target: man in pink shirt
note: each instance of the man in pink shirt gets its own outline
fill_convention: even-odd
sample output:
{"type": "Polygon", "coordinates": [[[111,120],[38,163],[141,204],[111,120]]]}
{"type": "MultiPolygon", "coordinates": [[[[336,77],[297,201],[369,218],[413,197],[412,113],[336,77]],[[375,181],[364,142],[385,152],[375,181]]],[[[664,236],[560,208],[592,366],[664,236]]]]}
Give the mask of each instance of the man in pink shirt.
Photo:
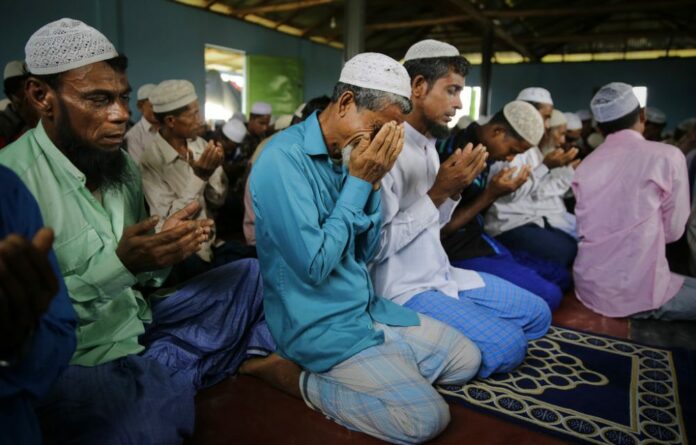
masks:
{"type": "Polygon", "coordinates": [[[696,279],[671,273],[665,255],[665,245],[680,238],[684,232],[690,209],[687,173],[684,155],[674,146],[645,140],[642,134],[645,120],[644,113],[629,84],[615,82],[602,87],[591,101],[592,112],[606,140],[582,162],[576,171],[572,185],[577,200],[576,213],[579,237],[579,250],[573,268],[577,297],[591,310],[612,317],[658,318],[667,320],[682,319],[696,319],[696,279]]]}

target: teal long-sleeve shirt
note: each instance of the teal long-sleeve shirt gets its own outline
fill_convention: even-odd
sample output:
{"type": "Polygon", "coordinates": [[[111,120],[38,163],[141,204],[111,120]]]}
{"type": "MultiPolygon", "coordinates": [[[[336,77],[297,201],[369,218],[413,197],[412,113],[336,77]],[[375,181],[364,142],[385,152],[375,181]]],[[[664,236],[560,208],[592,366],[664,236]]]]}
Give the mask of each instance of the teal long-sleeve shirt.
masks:
{"type": "Polygon", "coordinates": [[[380,193],[372,191],[372,185],[348,173],[344,166],[334,164],[329,156],[317,115],[313,114],[305,121],[277,135],[271,140],[253,168],[250,181],[250,187],[256,219],[257,248],[264,284],[264,304],[267,322],[277,343],[280,354],[313,372],[323,372],[361,351],[384,341],[383,333],[372,326],[374,321],[393,326],[412,326],[420,324],[416,313],[374,294],[367,267],[378,246],[381,223],[380,214],[380,193]]]}

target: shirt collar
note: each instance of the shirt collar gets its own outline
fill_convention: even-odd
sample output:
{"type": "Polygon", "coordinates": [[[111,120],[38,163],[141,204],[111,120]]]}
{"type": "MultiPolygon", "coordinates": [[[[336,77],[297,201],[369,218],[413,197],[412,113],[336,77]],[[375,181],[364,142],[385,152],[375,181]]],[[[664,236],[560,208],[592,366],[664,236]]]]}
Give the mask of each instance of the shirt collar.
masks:
{"type": "Polygon", "coordinates": [[[631,129],[626,129],[613,133],[607,136],[606,141],[611,141],[612,139],[623,138],[628,138],[638,140],[645,140],[644,136],[640,133],[635,130],[631,129]]]}
{"type": "Polygon", "coordinates": [[[303,148],[306,153],[311,156],[316,155],[323,155],[328,156],[328,149],[324,140],[324,137],[318,120],[318,116],[317,112],[315,112],[307,118],[303,123],[304,127],[304,144],[303,148]]]}
{"type": "Polygon", "coordinates": [[[34,132],[34,135],[38,143],[40,148],[51,161],[65,169],[68,173],[83,184],[86,184],[86,177],[54,144],[47,135],[41,121],[40,120],[34,132]]]}
{"type": "Polygon", "coordinates": [[[435,138],[424,135],[414,128],[408,122],[404,122],[405,138],[409,140],[414,145],[424,149],[428,146],[432,146],[434,149],[436,140],[435,138]]]}
{"type": "Polygon", "coordinates": [[[145,130],[147,132],[151,132],[152,128],[152,124],[143,117],[141,117],[141,121],[140,119],[141,124],[145,130]]]}
{"type": "Polygon", "coordinates": [[[176,159],[180,157],[178,152],[165,140],[158,131],[155,137],[156,145],[158,147],[162,157],[166,163],[173,163],[176,159]]]}

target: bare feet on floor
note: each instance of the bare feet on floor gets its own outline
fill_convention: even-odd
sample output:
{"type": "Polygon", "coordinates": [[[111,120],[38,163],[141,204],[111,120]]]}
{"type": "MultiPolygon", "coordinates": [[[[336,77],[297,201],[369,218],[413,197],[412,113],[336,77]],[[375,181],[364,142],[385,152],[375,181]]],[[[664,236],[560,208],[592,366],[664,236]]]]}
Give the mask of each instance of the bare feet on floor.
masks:
{"type": "Polygon", "coordinates": [[[302,398],[299,386],[299,378],[302,370],[298,365],[274,353],[266,357],[251,358],[242,363],[238,372],[242,375],[249,375],[261,379],[275,388],[284,392],[297,398],[302,398]]]}

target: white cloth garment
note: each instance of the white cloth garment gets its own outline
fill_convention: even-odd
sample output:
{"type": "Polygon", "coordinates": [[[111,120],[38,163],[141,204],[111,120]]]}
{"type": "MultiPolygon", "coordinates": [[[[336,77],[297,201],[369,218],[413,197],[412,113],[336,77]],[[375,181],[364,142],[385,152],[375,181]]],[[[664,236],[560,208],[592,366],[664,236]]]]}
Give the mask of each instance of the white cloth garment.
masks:
{"type": "Polygon", "coordinates": [[[427,193],[434,183],[440,166],[434,139],[424,136],[408,124],[404,122],[405,132],[404,147],[393,168],[381,181],[382,214],[383,224],[379,249],[370,267],[375,293],[403,305],[413,296],[426,290],[436,290],[456,299],[459,291],[483,287],[484,283],[480,276],[472,271],[455,272],[440,242],[440,230],[450,219],[459,201],[449,199],[437,209],[427,193]]]}
{"type": "Polygon", "coordinates": [[[141,156],[146,149],[151,146],[154,138],[157,133],[157,129],[152,126],[143,116],[127,133],[125,137],[127,142],[127,151],[134,161],[139,164],[141,156]]]}
{"type": "MultiPolygon", "coordinates": [[[[160,216],[159,230],[164,220],[190,203],[197,200],[201,206],[201,210],[195,219],[212,218],[210,210],[223,206],[227,192],[228,181],[222,167],[218,167],[206,182],[196,176],[191,166],[158,132],[154,138],[152,145],[144,152],[141,158],[142,183],[145,196],[150,207],[151,214],[160,216]]],[[[188,141],[188,148],[195,160],[199,159],[206,147],[206,142],[201,138],[188,141]]],[[[210,238],[197,253],[203,260],[210,261],[212,257],[211,246],[219,245],[213,232],[210,238]]]]}
{"type": "Polygon", "coordinates": [[[505,167],[515,167],[519,169],[526,164],[532,166],[532,172],[528,180],[517,190],[511,194],[498,198],[489,209],[485,216],[485,229],[490,235],[494,236],[532,222],[544,228],[544,217],[554,227],[576,237],[575,216],[567,212],[562,196],[569,190],[575,172],[571,166],[559,167],[549,170],[543,162],[544,155],[537,147],[533,147],[523,153],[518,155],[510,162],[499,161],[493,164],[490,170],[489,179],[493,177],[505,167]]]}

